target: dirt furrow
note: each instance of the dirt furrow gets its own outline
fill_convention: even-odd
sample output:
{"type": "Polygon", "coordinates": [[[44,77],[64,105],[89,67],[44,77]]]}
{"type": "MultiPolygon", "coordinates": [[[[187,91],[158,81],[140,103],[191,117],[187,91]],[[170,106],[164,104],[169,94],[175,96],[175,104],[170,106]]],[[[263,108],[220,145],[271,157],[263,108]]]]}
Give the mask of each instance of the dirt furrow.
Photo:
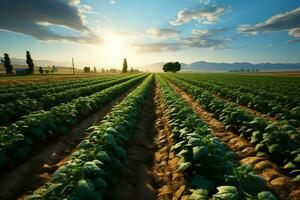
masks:
{"type": "Polygon", "coordinates": [[[105,197],[105,199],[111,199],[134,200],[138,200],[143,199],[148,200],[152,200],[156,199],[156,188],[152,169],[153,163],[154,151],[154,147],[153,138],[156,133],[154,128],[155,114],[155,108],[153,99],[153,95],[154,83],[149,91],[141,112],[139,115],[139,119],[136,123],[135,127],[129,142],[126,144],[125,149],[127,153],[127,158],[123,161],[123,165],[118,174],[117,175],[117,185],[112,187],[108,192],[105,197]]]}
{"type": "Polygon", "coordinates": [[[256,152],[254,146],[245,139],[241,138],[233,132],[225,130],[224,123],[214,118],[212,114],[208,112],[197,102],[189,95],[185,92],[173,84],[172,82],[168,81],[169,85],[179,94],[181,95],[183,99],[187,101],[196,114],[206,123],[207,123],[212,130],[211,132],[213,136],[220,138],[223,143],[229,148],[235,152],[238,156],[238,160],[243,164],[254,164],[254,170],[260,175],[267,181],[278,196],[282,199],[300,199],[300,187],[293,183],[291,178],[286,176],[282,173],[277,165],[265,158],[259,157],[256,156],[256,152]]]}
{"type": "Polygon", "coordinates": [[[104,199],[142,200],[152,200],[156,199],[161,200],[172,200],[187,199],[186,192],[186,184],[183,175],[176,171],[178,159],[170,149],[172,145],[172,140],[170,132],[167,125],[168,121],[166,117],[163,113],[163,105],[158,86],[157,85],[153,85],[152,91],[149,91],[149,95],[144,105],[138,121],[137,122],[130,140],[125,149],[127,153],[127,159],[124,160],[124,165],[117,175],[118,184],[109,191],[104,199]]]}
{"type": "Polygon", "coordinates": [[[184,200],[188,198],[187,193],[187,186],[184,174],[180,173],[176,171],[178,162],[180,158],[170,151],[173,142],[170,131],[168,125],[168,119],[164,112],[164,107],[162,97],[158,86],[157,85],[155,93],[156,113],[157,117],[155,123],[158,134],[155,139],[155,143],[157,147],[157,150],[155,154],[154,176],[159,188],[157,198],[159,200],[184,200]]]}
{"type": "Polygon", "coordinates": [[[4,175],[0,179],[0,199],[3,200],[10,199],[14,199],[28,191],[33,190],[44,184],[45,182],[49,180],[51,174],[59,167],[58,163],[67,158],[76,148],[77,144],[81,142],[86,135],[86,129],[91,126],[108,113],[109,113],[114,106],[124,99],[126,95],[130,93],[138,85],[136,85],[129,90],[121,95],[113,101],[102,108],[81,121],[67,133],[61,136],[57,136],[51,139],[50,138],[50,142],[44,141],[43,144],[36,148],[34,152],[32,157],[12,170],[12,171],[4,175]]]}

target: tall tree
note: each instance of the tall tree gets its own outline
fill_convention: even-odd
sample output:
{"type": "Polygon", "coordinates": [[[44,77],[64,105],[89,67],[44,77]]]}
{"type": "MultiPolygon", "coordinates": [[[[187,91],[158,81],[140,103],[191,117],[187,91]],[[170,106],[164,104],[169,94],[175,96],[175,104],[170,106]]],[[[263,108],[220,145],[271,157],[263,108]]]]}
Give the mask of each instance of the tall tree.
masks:
{"type": "Polygon", "coordinates": [[[6,68],[6,73],[8,74],[12,74],[13,72],[13,65],[12,67],[11,62],[8,54],[6,53],[4,53],[4,59],[1,59],[2,64],[3,63],[5,70],[6,68]]]}
{"type": "Polygon", "coordinates": [[[30,74],[34,74],[34,66],[33,59],[32,59],[29,51],[26,51],[26,62],[28,66],[28,73],[30,74]]]}
{"type": "Polygon", "coordinates": [[[132,67],[131,66],[130,72],[133,73],[134,71],[132,67]]]}
{"type": "Polygon", "coordinates": [[[126,57],[123,62],[123,66],[122,73],[127,73],[127,69],[128,67],[126,57]]]}
{"type": "Polygon", "coordinates": [[[43,68],[41,67],[39,67],[39,70],[40,74],[43,74],[44,72],[43,68]]]}
{"type": "Polygon", "coordinates": [[[94,73],[97,73],[97,70],[95,66],[94,69],[94,73]]]}

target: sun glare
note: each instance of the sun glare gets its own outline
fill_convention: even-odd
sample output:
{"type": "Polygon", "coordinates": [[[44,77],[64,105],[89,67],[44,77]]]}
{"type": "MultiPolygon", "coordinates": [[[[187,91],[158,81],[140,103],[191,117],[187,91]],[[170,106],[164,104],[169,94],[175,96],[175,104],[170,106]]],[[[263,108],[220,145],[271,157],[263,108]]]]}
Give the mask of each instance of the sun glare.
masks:
{"type": "Polygon", "coordinates": [[[116,37],[109,37],[105,43],[105,47],[104,47],[106,52],[109,54],[116,56],[122,56],[122,55],[124,51],[124,47],[122,43],[121,39],[120,39],[116,37]]]}

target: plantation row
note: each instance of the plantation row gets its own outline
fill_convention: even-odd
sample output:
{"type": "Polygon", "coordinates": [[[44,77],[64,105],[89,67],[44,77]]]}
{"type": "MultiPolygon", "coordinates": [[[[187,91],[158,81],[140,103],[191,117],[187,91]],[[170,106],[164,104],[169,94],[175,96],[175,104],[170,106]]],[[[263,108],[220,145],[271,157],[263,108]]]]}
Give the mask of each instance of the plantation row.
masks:
{"type": "MultiPolygon", "coordinates": [[[[7,85],[0,85],[0,89],[1,93],[18,92],[22,92],[32,90],[36,90],[43,89],[46,87],[50,88],[55,88],[55,87],[64,85],[66,86],[72,84],[82,83],[86,83],[104,79],[116,77],[115,75],[104,75],[106,76],[102,76],[82,77],[78,77],[70,79],[69,78],[65,79],[55,79],[48,81],[50,80],[43,80],[32,82],[18,82],[17,84],[7,85]]],[[[123,75],[118,75],[121,76],[123,75]]]]}
{"type": "Polygon", "coordinates": [[[35,91],[31,91],[36,94],[34,95],[40,94],[34,98],[36,99],[27,98],[13,101],[9,103],[5,104],[0,104],[0,121],[1,119],[0,125],[6,124],[10,122],[16,121],[19,117],[23,116],[37,110],[47,110],[54,106],[70,101],[77,98],[90,95],[101,90],[122,82],[126,81],[133,77],[129,76],[130,77],[119,78],[115,79],[115,78],[101,80],[97,80],[97,82],[92,84],[87,84],[85,83],[81,86],[77,86],[76,84],[68,86],[62,90],[58,90],[56,91],[52,89],[34,92],[35,91]]]}
{"type": "MultiPolygon", "coordinates": [[[[216,91],[208,86],[209,81],[202,82],[195,74],[161,74],[155,75],[141,74],[139,75],[86,79],[82,81],[72,80],[74,84],[58,85],[52,87],[66,87],[58,92],[48,90],[39,97],[49,95],[49,100],[42,102],[42,98],[36,99],[37,105],[32,102],[31,106],[34,111],[29,110],[20,114],[12,113],[8,125],[0,127],[0,167],[3,180],[16,179],[12,185],[9,180],[8,187],[3,187],[5,181],[0,181],[0,194],[0,198],[9,199],[22,196],[21,199],[72,199],[76,200],[93,199],[109,199],[117,193],[126,200],[126,193],[134,191],[136,199],[144,194],[146,199],[183,200],[211,199],[216,200],[256,200],[297,199],[300,195],[300,188],[296,185],[300,180],[300,134],[298,129],[291,125],[290,121],[269,122],[264,116],[258,117],[251,110],[240,107],[238,103],[230,102],[216,91]],[[195,109],[195,104],[220,121],[230,130],[254,145],[256,157],[278,164],[281,169],[276,168],[278,174],[269,176],[277,176],[269,179],[258,170],[257,163],[243,164],[253,162],[242,162],[239,152],[229,146],[222,138],[215,134],[214,126],[195,109]],[[142,166],[148,165],[138,156],[153,156],[153,162],[145,170],[142,166]],[[49,157],[53,152],[60,152],[52,144],[66,152],[54,159],[49,157]],[[271,182],[277,178],[287,185],[279,186],[271,182]],[[42,176],[42,182],[29,181],[27,186],[27,177],[36,180],[42,176]],[[33,160],[38,156],[46,155],[40,163],[33,160]],[[59,146],[60,141],[73,143],[68,146],[59,146]],[[161,149],[156,149],[159,142],[166,143],[161,149]],[[135,155],[144,150],[154,152],[145,154],[135,155]],[[28,176],[25,170],[37,170],[28,176]],[[20,168],[23,181],[17,178],[20,168]],[[132,164],[138,167],[129,170],[132,164]],[[153,100],[153,86],[156,92],[153,100]],[[50,154],[42,154],[49,149],[50,154]],[[152,108],[144,112],[145,107],[152,108]],[[147,141],[143,135],[151,138],[147,141]],[[150,199],[147,192],[153,194],[150,199]],[[159,164],[159,171],[154,171],[159,164]],[[81,122],[87,119],[89,123],[81,122]],[[26,162],[31,168],[26,168],[26,162]],[[15,186],[19,189],[9,188],[15,186]],[[81,130],[75,128],[80,126],[81,130]],[[21,168],[16,167],[20,164],[21,168]]],[[[238,80],[233,77],[233,82],[238,80]]]]}
{"type": "Polygon", "coordinates": [[[22,119],[10,125],[0,128],[0,139],[1,143],[0,150],[0,167],[3,167],[9,163],[15,164],[26,159],[36,144],[43,139],[48,136],[62,134],[66,133],[71,126],[76,124],[78,120],[83,118],[94,111],[99,109],[127,90],[141,81],[147,75],[141,75],[127,80],[119,81],[119,84],[115,83],[107,86],[108,88],[85,97],[81,97],[73,100],[68,103],[53,107],[48,111],[43,110],[34,112],[26,116],[22,117],[22,119]]]}
{"type": "Polygon", "coordinates": [[[146,77],[146,80],[125,98],[121,103],[114,107],[112,111],[99,123],[99,125],[93,126],[88,129],[89,135],[85,140],[81,142],[78,149],[72,154],[67,162],[53,174],[51,181],[49,182],[41,189],[34,191],[32,195],[25,199],[62,199],[66,198],[71,199],[101,199],[110,185],[116,184],[117,180],[116,173],[122,164],[120,161],[126,157],[126,153],[123,147],[130,137],[130,133],[136,121],[143,104],[147,92],[153,80],[153,75],[146,77]]]}
{"type": "MultiPolygon", "coordinates": [[[[212,81],[207,81],[197,74],[198,75],[176,75],[176,77],[207,90],[224,98],[237,103],[248,107],[258,111],[265,114],[275,117],[279,120],[286,120],[286,123],[296,126],[300,126],[300,99],[299,95],[300,92],[298,87],[295,91],[291,90],[290,84],[284,85],[273,85],[277,88],[281,88],[281,90],[277,92],[272,92],[271,86],[264,88],[265,82],[258,84],[253,82],[245,86],[244,79],[238,79],[239,81],[235,81],[235,83],[226,82],[218,83],[217,79],[213,79],[212,81]],[[256,85],[262,86],[262,88],[259,87],[255,89],[251,86],[256,85]],[[281,91],[289,91],[289,93],[285,94],[281,91]]],[[[296,85],[300,86],[299,81],[296,85]]]]}
{"type": "Polygon", "coordinates": [[[205,108],[205,109],[214,114],[214,116],[225,124],[227,129],[234,130],[235,132],[240,134],[240,136],[249,140],[251,144],[255,145],[257,156],[269,158],[280,166],[285,171],[290,174],[290,176],[296,177],[295,180],[300,180],[300,175],[299,171],[300,165],[300,133],[296,128],[290,125],[286,125],[275,122],[273,123],[269,122],[262,118],[256,117],[251,113],[245,110],[238,108],[236,104],[227,102],[219,98],[214,96],[206,90],[204,90],[199,87],[177,78],[174,78],[169,75],[165,77],[177,86],[189,94],[205,108]]]}
{"type": "Polygon", "coordinates": [[[26,98],[35,99],[39,100],[43,98],[43,95],[50,95],[52,94],[66,91],[70,89],[74,89],[76,87],[85,87],[91,85],[95,85],[101,83],[105,81],[112,80],[116,78],[116,77],[111,76],[113,77],[103,77],[95,79],[96,78],[90,79],[86,79],[75,81],[72,80],[67,82],[63,81],[53,81],[44,84],[38,83],[33,87],[31,84],[26,84],[26,85],[25,89],[20,91],[16,88],[18,85],[11,87],[11,91],[5,90],[5,91],[1,93],[0,103],[3,104],[12,102],[16,100],[21,100],[26,98]],[[51,82],[57,82],[56,84],[51,82]]]}
{"type": "MultiPolygon", "coordinates": [[[[233,160],[235,156],[233,152],[227,150],[217,138],[212,137],[209,127],[198,118],[188,105],[179,95],[175,93],[161,77],[156,77],[161,92],[164,105],[164,110],[168,116],[169,124],[174,143],[171,150],[177,154],[181,159],[177,168],[178,171],[186,174],[188,182],[186,186],[191,189],[188,195],[190,199],[207,199],[212,197],[214,199],[244,199],[248,198],[261,200],[266,199],[273,200],[277,198],[267,189],[265,181],[259,176],[255,175],[250,165],[240,165],[233,160]]],[[[153,84],[153,76],[151,75],[139,86],[132,92],[96,125],[87,129],[88,135],[79,145],[77,149],[59,169],[55,171],[50,180],[44,185],[25,198],[26,199],[106,199],[106,193],[117,185],[118,181],[118,171],[122,168],[123,162],[127,155],[124,147],[129,140],[133,128],[136,123],[147,94],[153,84]]]]}
{"type": "Polygon", "coordinates": [[[247,92],[265,97],[269,99],[273,98],[275,100],[282,103],[283,107],[287,107],[291,108],[297,105],[299,105],[299,101],[295,100],[300,97],[297,95],[300,91],[299,86],[300,83],[299,78],[287,77],[271,77],[261,76],[263,77],[255,76],[241,76],[225,74],[204,74],[206,75],[200,74],[195,75],[191,74],[185,74],[185,77],[191,77],[195,78],[199,81],[215,84],[216,85],[222,87],[228,86],[233,89],[238,89],[239,91],[249,93],[247,92]]]}
{"type": "Polygon", "coordinates": [[[265,182],[261,177],[254,174],[251,165],[238,165],[233,159],[235,156],[233,152],[227,150],[219,140],[211,135],[209,127],[205,123],[201,121],[184,100],[175,92],[171,89],[165,81],[159,78],[159,83],[164,101],[165,108],[169,121],[172,136],[175,143],[171,148],[181,159],[177,169],[188,175],[189,179],[188,185],[192,192],[190,199],[207,199],[211,197],[214,199],[244,199],[248,198],[257,199],[276,199],[274,195],[269,191],[265,191],[266,187],[265,182]]]}

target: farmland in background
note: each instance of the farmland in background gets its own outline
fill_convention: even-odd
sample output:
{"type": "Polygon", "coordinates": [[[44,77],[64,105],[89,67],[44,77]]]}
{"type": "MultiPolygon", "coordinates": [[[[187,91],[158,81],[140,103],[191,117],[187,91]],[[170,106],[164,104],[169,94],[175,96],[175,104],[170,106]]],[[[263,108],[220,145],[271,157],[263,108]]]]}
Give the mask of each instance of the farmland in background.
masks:
{"type": "Polygon", "coordinates": [[[300,199],[300,74],[291,72],[259,72],[253,73],[160,73],[87,74],[65,75],[2,76],[0,80],[0,199],[159,199],[163,200],[230,199],[283,199],[300,199]]]}

